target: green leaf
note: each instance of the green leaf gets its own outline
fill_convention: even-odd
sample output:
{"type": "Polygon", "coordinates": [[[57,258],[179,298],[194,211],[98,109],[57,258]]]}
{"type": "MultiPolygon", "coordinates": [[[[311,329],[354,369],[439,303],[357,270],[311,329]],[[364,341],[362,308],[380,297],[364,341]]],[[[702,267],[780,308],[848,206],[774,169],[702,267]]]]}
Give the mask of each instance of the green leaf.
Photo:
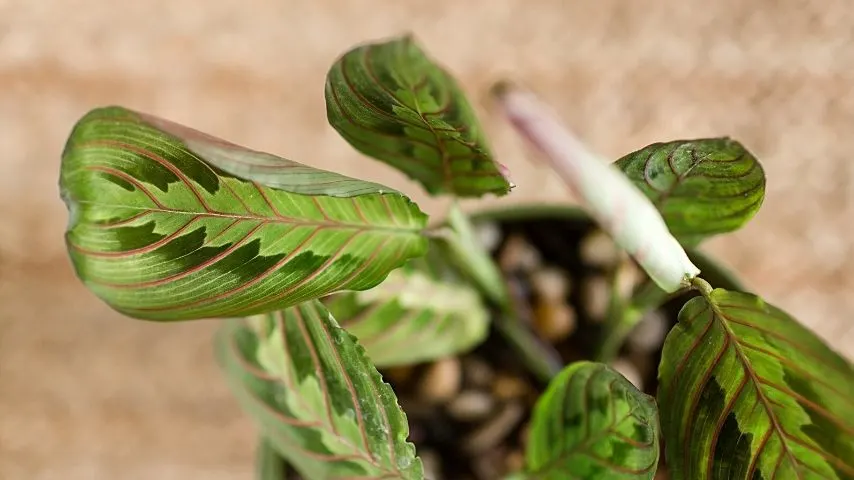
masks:
{"type": "Polygon", "coordinates": [[[403,268],[393,271],[383,283],[373,289],[361,292],[344,292],[334,295],[325,301],[327,307],[346,330],[357,337],[377,367],[396,366],[423,362],[469,350],[483,341],[488,333],[489,313],[477,290],[461,280],[432,249],[427,258],[414,259],[403,268]]]}
{"type": "Polygon", "coordinates": [[[248,315],[285,307],[343,289],[362,290],[378,285],[391,270],[426,252],[427,240],[420,233],[428,218],[405,196],[381,185],[360,181],[234,145],[180,125],[116,106],[94,110],[77,122],[63,153],[60,186],[71,215],[66,241],[76,272],[89,288],[112,307],[132,317],[160,320],[177,320],[248,315]]]}
{"type": "Polygon", "coordinates": [[[830,349],[815,335],[784,312],[755,296],[739,292],[707,288],[706,297],[696,297],[687,302],[679,314],[679,323],[666,338],[659,373],[660,385],[658,395],[668,464],[673,479],[854,479],[854,370],[851,364],[830,349]]]}
{"type": "Polygon", "coordinates": [[[691,245],[697,244],[705,237],[736,230],[752,218],[763,202],[766,182],[763,168],[757,159],[738,142],[727,138],[684,140],[653,144],[623,157],[615,163],[653,202],[661,213],[674,236],[684,244],[691,245]]]}
{"type": "Polygon", "coordinates": [[[654,399],[640,392],[624,377],[604,364],[584,361],[571,364],[555,377],[534,408],[529,442],[526,452],[526,468],[530,478],[543,479],[652,479],[657,468],[659,455],[659,438],[656,407],[654,399]]]}
{"type": "Polygon", "coordinates": [[[461,89],[449,73],[432,61],[410,35],[383,42],[363,45],[351,50],[338,59],[328,73],[325,91],[328,122],[358,151],[391,165],[421,183],[430,194],[451,194],[462,197],[478,197],[488,193],[504,195],[513,187],[494,160],[474,112],[461,89]]]}
{"type": "Polygon", "coordinates": [[[216,357],[242,407],[250,414],[266,438],[285,460],[306,478],[372,478],[419,479],[423,478],[421,461],[416,457],[414,446],[407,442],[408,422],[390,386],[386,384],[356,339],[341,328],[320,302],[315,300],[277,312],[244,320],[229,320],[216,336],[216,357]]]}

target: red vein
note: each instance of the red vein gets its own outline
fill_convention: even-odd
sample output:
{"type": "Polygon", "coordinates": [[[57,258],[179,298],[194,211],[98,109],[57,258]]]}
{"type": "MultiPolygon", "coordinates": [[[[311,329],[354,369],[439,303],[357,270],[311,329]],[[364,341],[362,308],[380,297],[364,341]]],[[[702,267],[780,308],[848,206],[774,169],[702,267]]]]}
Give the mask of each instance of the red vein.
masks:
{"type": "MultiPolygon", "coordinates": [[[[752,367],[738,343],[738,338],[726,323],[726,318],[720,310],[720,306],[709,302],[715,315],[721,319],[720,323],[723,329],[726,338],[734,340],[733,348],[740,362],[745,373],[750,376],[758,398],[765,408],[767,414],[774,428],[779,434],[783,434],[784,432],[764,393],[760,387],[760,379],[752,367]]],[[[785,452],[792,465],[797,465],[795,457],[785,442],[781,442],[782,448],[781,453],[785,452]]],[[[799,480],[801,477],[800,472],[793,468],[799,480]]]]}
{"type": "MultiPolygon", "coordinates": [[[[336,250],[323,264],[310,274],[296,282],[292,285],[278,294],[269,298],[261,299],[250,304],[245,308],[251,309],[277,300],[287,296],[297,289],[302,287],[322,274],[327,271],[328,267],[345,251],[347,247],[358,235],[358,233],[350,237],[340,246],[336,250]]],[[[359,268],[354,270],[353,275],[358,274],[369,263],[369,259],[359,268]]],[[[333,291],[338,289],[336,285],[326,291],[333,291]]],[[[370,258],[378,254],[378,249],[370,258]]],[[[343,280],[335,285],[344,284],[343,280]]],[[[383,243],[389,239],[386,237],[383,241],[383,243]]],[[[347,280],[352,280],[352,275],[347,280]]],[[[267,276],[266,272],[261,275],[267,276]]]]}
{"type": "Polygon", "coordinates": [[[583,413],[582,417],[584,420],[584,438],[590,438],[590,429],[592,417],[589,413],[588,397],[590,396],[590,383],[595,376],[605,369],[600,368],[593,371],[584,383],[581,410],[583,413]]]}
{"type": "MultiPolygon", "coordinates": [[[[228,343],[231,350],[241,369],[246,371],[262,381],[273,383],[278,383],[282,379],[259,368],[242,355],[235,339],[231,337],[228,343]]],[[[284,414],[265,402],[252,395],[254,401],[265,408],[268,412],[282,422],[290,426],[309,428],[322,426],[321,422],[314,420],[303,420],[284,414]]]]}
{"type": "Polygon", "coordinates": [[[832,413],[820,405],[812,401],[788,388],[767,380],[760,378],[759,380],[760,384],[764,385],[787,395],[793,398],[801,404],[807,407],[849,434],[854,436],[854,428],[844,423],[832,413]]]}
{"type": "MultiPolygon", "coordinates": [[[[535,479],[556,465],[575,455],[581,454],[592,458],[601,464],[609,468],[626,473],[642,473],[650,469],[658,463],[654,459],[649,466],[637,471],[633,471],[619,465],[608,463],[607,460],[595,456],[587,450],[592,445],[608,434],[613,434],[623,436],[614,430],[615,427],[629,418],[635,418],[640,424],[649,425],[646,421],[635,416],[632,411],[618,420],[614,417],[604,429],[595,435],[586,437],[581,443],[574,446],[568,451],[563,442],[566,437],[561,435],[559,438],[561,443],[559,450],[561,451],[559,455],[550,459],[534,473],[535,479]]],[[[566,406],[567,393],[571,388],[574,377],[565,384],[563,397],[560,401],[560,406],[566,406]]],[[[563,422],[566,417],[562,409],[558,418],[561,423],[561,428],[557,431],[562,431],[566,428],[563,422]]],[[[589,381],[591,377],[603,371],[605,369],[599,368],[584,381],[589,381]]],[[[653,443],[648,443],[646,447],[653,445],[653,443]]]]}
{"type": "Polygon", "coordinates": [[[693,438],[691,432],[696,415],[697,408],[699,407],[699,400],[702,393],[705,389],[714,371],[719,364],[731,342],[729,336],[723,336],[723,341],[719,350],[711,364],[706,369],[703,377],[692,392],[690,403],[690,409],[685,423],[685,427],[682,431],[681,439],[684,443],[684,455],[682,468],[685,469],[687,478],[691,478],[692,465],[690,461],[690,455],[692,451],[693,438]]]}
{"type": "MultiPolygon", "coordinates": [[[[692,344],[679,361],[668,386],[669,388],[666,394],[668,405],[672,405],[672,396],[675,395],[676,386],[681,377],[682,372],[689,362],[687,360],[697,349],[711,329],[712,323],[712,319],[710,318],[701,334],[697,336],[692,344]]],[[[709,307],[708,302],[706,306],[691,317],[685,320],[685,325],[689,324],[708,311],[709,307]]]]}
{"type": "Polygon", "coordinates": [[[607,468],[621,473],[634,475],[638,475],[649,471],[657,465],[657,461],[653,461],[650,465],[638,469],[634,469],[611,463],[606,459],[600,457],[586,450],[581,450],[579,453],[593,460],[597,463],[607,468]]]}
{"type": "MultiPolygon", "coordinates": [[[[390,90],[385,84],[380,81],[374,70],[370,59],[374,51],[374,46],[370,45],[362,51],[361,63],[370,79],[385,93],[392,99],[402,107],[412,109],[412,108],[399,99],[395,93],[390,90]]],[[[453,133],[460,133],[460,130],[456,128],[439,129],[435,129],[422,117],[423,120],[431,132],[439,131],[453,133]]],[[[421,116],[421,110],[418,104],[417,98],[415,98],[416,109],[421,116]]]]}
{"type": "Polygon", "coordinates": [[[140,191],[148,197],[157,207],[165,210],[167,207],[160,202],[144,185],[135,178],[127,174],[123,171],[111,167],[97,166],[86,166],[82,169],[103,172],[120,178],[127,181],[135,186],[140,191]]]}
{"type": "Polygon", "coordinates": [[[88,249],[70,242],[69,244],[72,248],[85,254],[92,257],[108,258],[123,257],[133,255],[148,253],[173,240],[190,227],[200,217],[194,217],[170,234],[165,236],[161,239],[144,246],[128,250],[118,251],[111,251],[107,252],[88,249]]]}
{"type": "MultiPolygon", "coordinates": [[[[778,455],[773,469],[769,478],[774,479],[781,464],[787,450],[783,442],[781,440],[781,449],[778,455]]],[[[792,468],[794,469],[796,474],[798,473],[796,469],[792,468]]]]}
{"type": "Polygon", "coordinates": [[[328,215],[324,208],[322,206],[317,198],[317,197],[312,196],[311,198],[318,211],[322,216],[324,220],[332,222],[332,220],[328,215]]]}
{"type": "Polygon", "coordinates": [[[305,323],[305,319],[302,313],[302,306],[298,306],[292,309],[297,319],[297,324],[314,365],[314,369],[325,400],[326,414],[330,428],[335,435],[338,435],[337,427],[334,421],[331,402],[329,401],[330,395],[325,375],[323,371],[319,356],[305,323]]]}
{"type": "MultiPolygon", "coordinates": [[[[364,97],[354,85],[345,67],[345,62],[341,61],[338,65],[343,83],[359,102],[368,108],[381,116],[386,118],[396,123],[401,123],[411,127],[423,130],[428,130],[425,126],[391,114],[379,108],[364,97]]],[[[334,86],[330,81],[329,85],[334,95],[335,91],[334,86]]],[[[375,77],[371,79],[378,84],[379,83],[375,77]]],[[[339,109],[344,113],[344,108],[339,109]]],[[[340,108],[340,103],[338,103],[340,108]]]]}
{"type": "MultiPolygon", "coordinates": [[[[769,428],[767,429],[760,442],[759,446],[756,451],[751,460],[747,473],[744,478],[747,479],[752,479],[759,459],[767,443],[771,436],[772,429],[769,423],[769,428]]],[[[758,401],[756,404],[758,405],[758,401]]]]}
{"type": "Polygon", "coordinates": [[[366,224],[370,224],[369,220],[366,217],[363,210],[358,202],[355,197],[349,197],[354,209],[361,221],[362,221],[366,224]]]}
{"type": "Polygon", "coordinates": [[[848,400],[847,395],[842,392],[832,385],[819,377],[815,374],[807,370],[800,366],[795,362],[788,359],[774,352],[748,342],[742,341],[737,342],[742,346],[768,356],[778,362],[799,373],[810,380],[825,387],[829,390],[837,394],[844,399],[848,400]]]}
{"type": "Polygon", "coordinates": [[[388,202],[385,194],[379,196],[382,204],[390,218],[395,227],[399,227],[401,226],[397,219],[397,217],[393,215],[391,207],[388,202]]]}
{"type": "MultiPolygon", "coordinates": [[[[697,159],[695,151],[692,148],[691,153],[692,163],[687,167],[685,171],[680,174],[678,174],[672,185],[657,198],[653,203],[660,208],[663,204],[676,190],[694,169],[703,162],[704,159],[697,159]]],[[[675,148],[668,157],[668,164],[675,174],[677,172],[672,164],[672,156],[676,150],[675,148]]]]}
{"type": "MultiPolygon", "coordinates": [[[[712,479],[712,470],[714,463],[716,447],[720,439],[720,434],[728,416],[742,393],[747,383],[747,376],[743,375],[739,384],[732,396],[723,409],[720,414],[710,443],[710,447],[707,462],[707,470],[706,477],[712,479]]],[[[749,479],[751,477],[745,477],[749,479]]]]}
{"type": "MultiPolygon", "coordinates": [[[[344,380],[345,385],[351,398],[351,402],[353,406],[357,423],[361,436],[363,446],[366,452],[371,452],[367,430],[365,426],[364,416],[355,386],[346,368],[338,350],[335,346],[325,321],[319,319],[315,319],[319,324],[324,333],[327,344],[332,352],[337,366],[340,373],[344,380]]],[[[318,312],[312,311],[316,314],[318,312]]]]}
{"type": "Polygon", "coordinates": [[[78,145],[78,148],[86,148],[92,146],[105,146],[128,150],[142,156],[150,159],[171,171],[174,174],[185,184],[205,211],[213,212],[214,210],[209,206],[191,180],[178,168],[175,165],[156,154],[132,144],[122,142],[113,140],[92,140],[78,145]]]}
{"type": "Polygon", "coordinates": [[[231,222],[223,229],[220,232],[206,240],[202,245],[202,247],[206,246],[212,243],[240,222],[237,218],[231,222]]]}
{"type": "MultiPolygon", "coordinates": [[[[844,371],[840,369],[835,365],[827,363],[822,355],[797,343],[785,336],[777,332],[754,324],[741,319],[737,319],[722,313],[720,315],[728,322],[748,327],[774,338],[794,347],[796,350],[818,362],[831,368],[843,375],[850,375],[851,371],[844,371]]],[[[769,312],[745,306],[719,304],[718,307],[722,309],[738,309],[761,314],[763,316],[768,316],[769,312]]]]}
{"type": "MultiPolygon", "coordinates": [[[[283,350],[286,358],[291,358],[287,340],[286,321],[284,311],[280,310],[277,313],[276,322],[281,332],[283,350]]],[[[312,405],[307,402],[302,395],[293,395],[294,400],[299,403],[302,408],[317,418],[321,417],[312,405]]],[[[357,453],[356,458],[361,458],[365,459],[370,463],[374,463],[372,458],[361,454],[357,448],[345,437],[341,436],[337,436],[337,440],[349,448],[357,453]]],[[[290,390],[295,392],[296,388],[290,375],[286,375],[285,380],[290,390]]],[[[320,427],[325,427],[329,430],[334,429],[334,424],[328,424],[318,421],[320,427]]],[[[294,311],[300,307],[294,307],[294,311]]]]}
{"type": "Polygon", "coordinates": [[[265,224],[262,222],[254,227],[241,238],[235,242],[229,247],[216,255],[205,261],[172,275],[142,282],[126,283],[98,282],[102,285],[118,289],[129,289],[154,287],[176,281],[196,273],[213,264],[223,259],[240,247],[265,224]]]}
{"type": "Polygon", "coordinates": [[[608,433],[619,439],[621,441],[631,446],[636,448],[643,449],[649,448],[654,445],[654,441],[644,442],[639,441],[635,439],[629,437],[615,430],[610,430],[608,433]]]}
{"type": "Polygon", "coordinates": [[[151,210],[144,210],[129,217],[119,220],[113,222],[101,223],[93,223],[93,226],[97,228],[109,229],[119,227],[125,225],[148,215],[155,212],[151,210]]]}
{"type": "Polygon", "coordinates": [[[844,461],[829,453],[809,444],[781,429],[781,433],[784,438],[806,449],[819,456],[850,475],[854,475],[854,467],[848,464],[844,461]]]}

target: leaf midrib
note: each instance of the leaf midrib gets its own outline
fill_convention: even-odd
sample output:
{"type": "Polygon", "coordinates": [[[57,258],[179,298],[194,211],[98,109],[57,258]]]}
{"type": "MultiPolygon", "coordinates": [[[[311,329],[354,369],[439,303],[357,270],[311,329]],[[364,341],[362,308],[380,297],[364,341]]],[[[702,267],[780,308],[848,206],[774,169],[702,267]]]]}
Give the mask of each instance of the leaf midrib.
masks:
{"type": "MultiPolygon", "coordinates": [[[[799,466],[802,464],[795,457],[788,444],[788,435],[782,428],[776,414],[761,387],[760,378],[752,366],[746,355],[742,350],[738,337],[728,324],[725,316],[716,302],[706,295],[705,300],[709,303],[715,320],[720,324],[724,333],[728,338],[730,344],[734,350],[739,361],[742,364],[745,374],[749,376],[757,395],[757,397],[767,414],[771,423],[771,427],[779,438],[782,450],[781,459],[784,452],[792,466],[798,480],[803,480],[799,466]]],[[[763,452],[757,451],[756,453],[758,462],[758,456],[763,452]]],[[[712,457],[709,457],[708,462],[713,461],[712,457]]],[[[775,471],[779,465],[778,461],[775,471]]]]}
{"type": "MultiPolygon", "coordinates": [[[[139,211],[145,213],[162,213],[193,216],[194,217],[226,218],[241,221],[256,221],[264,223],[275,223],[302,226],[321,227],[329,229],[366,231],[384,231],[399,234],[420,234],[419,229],[384,225],[353,224],[345,222],[316,221],[296,220],[291,218],[275,217],[269,217],[257,215],[235,214],[220,212],[195,212],[183,210],[108,204],[97,202],[77,200],[79,204],[95,205],[101,207],[139,211]]],[[[139,219],[141,215],[133,219],[139,219]]],[[[107,227],[111,225],[100,225],[107,227]]]]}

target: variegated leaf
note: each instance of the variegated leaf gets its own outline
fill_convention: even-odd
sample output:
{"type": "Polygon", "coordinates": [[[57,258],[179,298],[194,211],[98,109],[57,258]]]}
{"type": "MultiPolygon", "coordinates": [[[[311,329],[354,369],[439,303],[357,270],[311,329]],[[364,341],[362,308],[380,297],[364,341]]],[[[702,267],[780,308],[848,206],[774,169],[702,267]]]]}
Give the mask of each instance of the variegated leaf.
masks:
{"type": "Polygon", "coordinates": [[[76,272],[89,288],[112,307],[132,317],[161,320],[175,320],[247,315],[284,307],[344,289],[361,290],[376,286],[391,270],[426,251],[427,240],[420,234],[427,217],[404,195],[377,184],[360,181],[232,144],[173,123],[116,106],[88,112],[75,126],[63,154],[60,187],[71,214],[66,240],[76,272]]]}
{"type": "Polygon", "coordinates": [[[570,479],[586,480],[617,479],[633,480],[652,479],[655,474],[659,457],[659,436],[657,411],[654,399],[640,392],[624,377],[604,364],[583,361],[571,364],[555,377],[535,406],[529,443],[526,452],[526,478],[547,480],[570,479]]]}
{"type": "Polygon", "coordinates": [[[660,367],[658,401],[661,408],[661,420],[671,478],[690,480],[743,480],[821,479],[854,480],[854,369],[850,363],[831,350],[815,335],[784,312],[753,295],[719,289],[710,290],[686,303],[679,315],[679,323],[666,338],[660,367]]]}
{"type": "Polygon", "coordinates": [[[432,61],[410,35],[377,43],[362,45],[348,52],[335,62],[327,76],[325,95],[329,122],[349,144],[361,152],[395,167],[423,185],[430,194],[448,193],[461,197],[478,197],[488,193],[505,195],[513,186],[503,173],[504,168],[495,162],[474,112],[461,89],[450,74],[432,61]]]}
{"type": "Polygon", "coordinates": [[[423,479],[421,460],[416,457],[414,446],[407,442],[409,428],[405,414],[400,408],[392,388],[383,382],[381,376],[354,337],[341,328],[319,301],[315,300],[273,313],[242,320],[229,320],[215,338],[217,359],[244,410],[252,417],[272,447],[305,478],[318,479],[352,478],[423,479]]]}
{"type": "Polygon", "coordinates": [[[382,284],[372,289],[360,292],[344,292],[333,295],[325,301],[328,309],[351,334],[355,335],[377,367],[396,366],[422,362],[466,351],[483,341],[488,333],[489,313],[477,290],[471,285],[460,280],[453,270],[449,268],[434,249],[426,257],[412,260],[402,268],[392,272],[382,284]]]}

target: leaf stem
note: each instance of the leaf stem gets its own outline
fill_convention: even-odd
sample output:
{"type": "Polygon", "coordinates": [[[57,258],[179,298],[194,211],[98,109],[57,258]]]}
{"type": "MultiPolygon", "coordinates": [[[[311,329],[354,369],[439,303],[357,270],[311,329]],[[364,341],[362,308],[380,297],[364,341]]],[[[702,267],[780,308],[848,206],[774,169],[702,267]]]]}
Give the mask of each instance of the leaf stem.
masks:
{"type": "Polygon", "coordinates": [[[525,367],[540,380],[547,383],[560,372],[563,367],[564,363],[559,353],[550,345],[541,340],[526,324],[530,324],[531,314],[529,309],[525,307],[525,300],[521,297],[518,282],[508,278],[507,285],[510,295],[508,302],[501,306],[502,310],[495,319],[495,326],[498,331],[511,345],[516,351],[525,367]]]}
{"type": "Polygon", "coordinates": [[[496,329],[508,342],[528,371],[546,384],[563,368],[563,362],[558,352],[551,346],[538,337],[527,325],[531,324],[531,314],[518,282],[512,277],[502,273],[491,256],[475,238],[474,229],[469,218],[455,201],[448,215],[448,228],[439,227],[432,232],[448,250],[450,257],[456,262],[456,266],[476,285],[489,302],[496,306],[498,310],[494,320],[496,329]]]}
{"type": "Polygon", "coordinates": [[[608,317],[608,325],[596,356],[596,360],[603,363],[607,363],[613,360],[619,352],[627,337],[648,311],[658,308],[676,294],[669,294],[657,286],[655,282],[648,279],[626,305],[619,299],[612,298],[612,301],[608,317]]]}
{"type": "Polygon", "coordinates": [[[420,232],[424,237],[431,239],[449,240],[452,237],[456,235],[454,231],[450,228],[444,225],[436,226],[424,229],[420,232]]]}
{"type": "Polygon", "coordinates": [[[255,480],[266,480],[283,479],[286,471],[286,465],[284,460],[265,437],[260,436],[256,447],[255,464],[256,462],[255,475],[255,480]]]}
{"type": "Polygon", "coordinates": [[[709,300],[712,292],[713,288],[707,281],[698,276],[691,279],[691,285],[692,289],[696,290],[701,293],[703,297],[709,300]]]}

